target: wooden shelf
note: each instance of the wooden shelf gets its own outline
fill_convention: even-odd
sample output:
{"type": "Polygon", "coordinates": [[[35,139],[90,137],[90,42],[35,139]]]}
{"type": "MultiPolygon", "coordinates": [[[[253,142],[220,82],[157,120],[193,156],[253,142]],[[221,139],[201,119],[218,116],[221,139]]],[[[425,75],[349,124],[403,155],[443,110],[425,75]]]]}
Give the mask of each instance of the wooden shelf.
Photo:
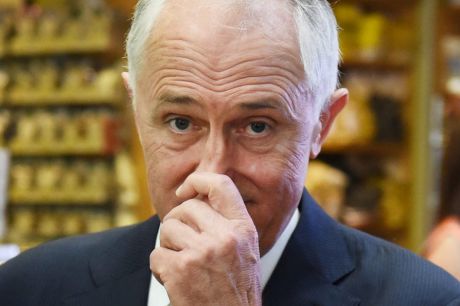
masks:
{"type": "Polygon", "coordinates": [[[63,201],[61,202],[37,201],[30,203],[16,202],[8,201],[8,209],[59,209],[66,210],[79,209],[77,210],[84,209],[101,209],[105,210],[109,207],[113,206],[114,201],[109,201],[98,203],[86,203],[82,202],[68,203],[63,201]]]}
{"type": "Polygon", "coordinates": [[[403,71],[407,70],[411,67],[410,63],[401,61],[389,61],[378,59],[380,60],[368,60],[370,61],[359,59],[353,59],[349,58],[344,60],[341,66],[341,70],[354,69],[368,70],[385,71],[403,71]]]}
{"type": "Polygon", "coordinates": [[[110,106],[120,104],[120,95],[111,94],[111,95],[86,94],[82,93],[78,95],[66,95],[58,92],[52,95],[48,95],[29,93],[19,96],[7,96],[0,104],[10,107],[14,107],[55,106],[110,106]]]}
{"type": "Polygon", "coordinates": [[[58,55],[73,55],[71,54],[80,55],[87,55],[106,53],[110,52],[110,47],[111,47],[109,42],[101,43],[97,45],[93,44],[89,44],[85,45],[80,42],[79,43],[75,42],[71,44],[67,45],[62,45],[57,41],[54,43],[50,43],[47,45],[49,46],[35,43],[29,43],[25,46],[17,48],[12,49],[12,46],[6,42],[7,46],[1,56],[4,58],[25,57],[36,57],[58,55]]]}
{"type": "Polygon", "coordinates": [[[112,157],[116,152],[93,152],[89,151],[85,152],[86,151],[77,152],[69,150],[67,151],[47,151],[43,150],[39,151],[27,151],[11,150],[12,156],[14,158],[27,158],[31,157],[36,158],[40,158],[63,157],[73,157],[96,158],[102,158],[112,157]]]}
{"type": "Polygon", "coordinates": [[[350,154],[368,155],[389,156],[401,155],[404,151],[404,145],[400,143],[390,143],[381,143],[353,145],[339,146],[325,146],[322,151],[322,154],[339,154],[343,155],[350,154]]]}
{"type": "Polygon", "coordinates": [[[446,5],[444,9],[445,11],[446,12],[452,16],[458,17],[460,13],[460,4],[455,5],[451,4],[450,5],[446,5]]]}
{"type": "Polygon", "coordinates": [[[393,0],[329,0],[333,7],[337,5],[344,4],[352,4],[365,6],[370,8],[374,8],[386,10],[391,11],[395,11],[412,8],[412,10],[416,4],[417,6],[418,0],[401,0],[397,1],[393,0]]]}

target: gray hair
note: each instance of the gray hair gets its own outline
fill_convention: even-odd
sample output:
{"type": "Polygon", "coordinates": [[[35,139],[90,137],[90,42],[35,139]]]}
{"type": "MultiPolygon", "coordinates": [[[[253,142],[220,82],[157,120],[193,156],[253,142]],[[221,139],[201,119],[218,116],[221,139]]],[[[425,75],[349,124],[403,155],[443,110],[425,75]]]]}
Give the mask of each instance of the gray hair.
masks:
{"type": "MultiPolygon", "coordinates": [[[[330,97],[338,85],[338,67],[340,59],[337,24],[335,17],[327,0],[291,0],[300,49],[301,59],[305,73],[307,91],[320,106],[319,110],[324,110],[328,103],[330,97]]],[[[127,38],[126,47],[130,78],[129,82],[135,98],[135,87],[138,67],[142,67],[143,63],[145,47],[156,20],[164,5],[165,0],[139,0],[134,15],[132,25],[127,38]]]]}

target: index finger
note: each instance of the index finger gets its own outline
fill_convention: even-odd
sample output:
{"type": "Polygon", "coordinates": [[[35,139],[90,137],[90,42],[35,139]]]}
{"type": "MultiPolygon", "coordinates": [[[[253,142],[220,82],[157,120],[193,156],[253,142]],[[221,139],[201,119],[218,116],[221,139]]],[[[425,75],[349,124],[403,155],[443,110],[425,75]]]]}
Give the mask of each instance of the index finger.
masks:
{"type": "Polygon", "coordinates": [[[241,195],[233,181],[228,176],[220,174],[200,172],[202,173],[192,173],[176,191],[176,196],[182,199],[189,199],[198,196],[206,196],[211,207],[228,219],[244,219],[249,218],[249,215],[241,195]]]}

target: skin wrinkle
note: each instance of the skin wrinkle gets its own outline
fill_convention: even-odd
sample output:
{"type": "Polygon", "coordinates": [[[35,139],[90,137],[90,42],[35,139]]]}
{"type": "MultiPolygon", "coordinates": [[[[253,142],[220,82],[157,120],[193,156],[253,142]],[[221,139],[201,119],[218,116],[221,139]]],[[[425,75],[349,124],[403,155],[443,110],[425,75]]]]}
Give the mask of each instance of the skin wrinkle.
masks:
{"type": "MultiPolygon", "coordinates": [[[[300,93],[296,95],[296,96],[301,94],[305,92],[303,87],[299,88],[299,86],[297,86],[291,81],[292,85],[288,88],[288,92],[289,90],[292,96],[294,89],[300,93]]],[[[270,82],[272,80],[281,80],[281,83],[285,75],[280,75],[283,77],[278,78],[277,76],[270,78],[270,82]]],[[[215,91],[220,92],[226,91],[231,89],[227,89],[215,88],[213,87],[212,89],[215,91]]],[[[177,77],[178,74],[176,73],[171,72],[171,77],[177,77]]],[[[158,87],[158,84],[152,84],[152,88],[158,87]]],[[[227,84],[226,83],[227,87],[234,86],[236,86],[232,84],[227,84]]],[[[288,103],[288,105],[295,105],[295,103],[290,102],[292,103],[288,103]]],[[[212,88],[208,86],[206,86],[206,89],[210,89],[212,88]]],[[[157,93],[151,93],[152,97],[153,96],[157,93]]],[[[191,73],[188,71],[183,71],[186,73],[191,73]]],[[[170,75],[166,74],[165,78],[169,76],[170,75]]],[[[280,88],[281,90],[285,90],[285,88],[280,88]]],[[[241,79],[237,81],[241,82],[241,79]]],[[[295,113],[292,110],[291,113],[295,113]]],[[[163,80],[159,80],[159,82],[161,81],[163,80]]],[[[179,84],[182,85],[184,84],[179,84]]]]}
{"type": "MultiPolygon", "coordinates": [[[[160,49],[155,51],[156,56],[163,59],[166,63],[153,65],[151,65],[154,69],[149,71],[152,76],[159,70],[168,69],[168,66],[175,65],[180,60],[185,60],[185,64],[191,64],[184,66],[184,69],[188,67],[187,72],[198,72],[216,85],[223,85],[233,78],[237,78],[240,76],[234,74],[232,70],[239,70],[239,66],[245,65],[251,67],[257,66],[257,72],[264,69],[268,70],[278,69],[286,73],[282,75],[292,82],[298,78],[302,71],[292,65],[286,67],[289,63],[289,59],[284,60],[282,65],[265,65],[259,62],[265,61],[266,59],[261,60],[261,59],[257,57],[243,60],[237,58],[234,60],[239,60],[227,67],[225,66],[219,69],[211,68],[212,64],[209,60],[200,61],[189,56],[184,55],[179,52],[172,54],[172,50],[163,54],[160,49]],[[206,72],[203,71],[200,66],[205,66],[206,72]]],[[[280,55],[275,54],[275,55],[270,56],[270,59],[280,60],[280,55]]],[[[251,73],[251,68],[239,73],[251,73]]]]}
{"type": "MultiPolygon", "coordinates": [[[[294,80],[291,79],[295,75],[295,72],[285,69],[282,71],[292,74],[292,77],[291,76],[287,78],[284,74],[279,78],[273,75],[273,79],[280,80],[283,82],[283,78],[284,78],[288,80],[292,83],[291,85],[293,88],[298,87],[297,84],[294,84],[294,80]]],[[[220,78],[216,77],[214,77],[221,81],[217,83],[223,83],[223,86],[231,87],[234,84],[228,84],[228,80],[220,76],[220,78]]],[[[230,89],[224,89],[218,88],[220,89],[213,88],[213,90],[220,92],[226,91],[230,89]]],[[[231,77],[235,78],[234,74],[232,77],[232,71],[228,71],[227,74],[231,77]]],[[[303,75],[302,71],[300,69],[298,72],[297,70],[297,75],[303,75]]],[[[158,69],[153,69],[151,73],[152,74],[156,73],[158,69]]],[[[288,90],[292,96],[293,95],[292,91],[293,91],[290,87],[288,90]]],[[[286,105],[292,106],[296,104],[291,102],[286,105]]],[[[281,68],[281,66],[273,65],[275,66],[270,68],[276,68],[281,68]]],[[[177,77],[177,73],[172,73],[173,77],[177,77]]],[[[156,85],[156,84],[152,84],[152,88],[158,87],[156,85]]],[[[192,59],[192,64],[193,62],[196,67],[197,64],[192,59]]],[[[295,113],[295,111],[291,109],[290,113],[295,113]]],[[[250,62],[249,60],[242,62],[245,63],[250,62]]],[[[206,62],[201,63],[200,61],[200,64],[202,64],[206,65],[206,62]]],[[[205,72],[206,77],[209,77],[209,72],[207,75],[205,72]]],[[[186,73],[190,73],[190,71],[183,71],[186,73]]],[[[207,90],[211,89],[210,87],[206,87],[207,90]]],[[[301,92],[305,92],[303,87],[301,92]]],[[[150,95],[155,96],[155,92],[150,95]]],[[[268,65],[264,65],[265,67],[269,67],[268,65]]],[[[292,58],[291,54],[288,56],[292,58]]],[[[283,63],[287,62],[289,61],[283,61],[283,63]]],[[[192,49],[194,48],[190,48],[188,49],[192,49]]],[[[237,65],[239,64],[235,64],[235,66],[237,65]]],[[[157,57],[154,58],[158,58],[158,55],[157,57]]],[[[283,90],[282,88],[279,89],[283,90]]],[[[162,65],[157,65],[160,66],[162,65]]],[[[157,68],[160,69],[162,68],[157,68]]],[[[165,78],[167,77],[166,75],[165,78]]],[[[179,84],[182,85],[184,84],[179,84]]]]}
{"type": "MultiPolygon", "coordinates": [[[[253,61],[254,59],[259,60],[261,59],[256,55],[243,60],[237,57],[233,58],[231,57],[217,60],[219,56],[217,53],[215,56],[206,55],[207,51],[201,48],[197,48],[190,42],[183,38],[168,38],[167,42],[163,42],[157,46],[154,44],[149,45],[150,52],[154,53],[158,53],[158,56],[168,56],[173,51],[177,52],[176,56],[185,58],[191,60],[192,63],[198,62],[204,65],[206,69],[217,72],[229,70],[237,65],[253,61]],[[195,56],[198,55],[198,58],[190,59],[190,56],[195,56]],[[195,54],[187,54],[192,51],[195,54]],[[236,60],[236,64],[232,62],[236,60]],[[166,52],[162,53],[163,49],[166,52]]],[[[277,68],[281,68],[284,70],[295,70],[297,71],[292,73],[297,76],[304,71],[297,66],[302,63],[295,56],[285,53],[288,49],[280,44],[276,48],[275,52],[272,56],[273,58],[286,57],[284,64],[289,65],[289,68],[281,65],[277,68]],[[293,66],[290,61],[295,62],[293,66]]],[[[246,51],[250,52],[255,51],[259,51],[265,47],[272,48],[274,47],[266,44],[262,46],[258,45],[254,46],[250,45],[244,45],[246,51]]]]}
{"type": "MultiPolygon", "coordinates": [[[[287,84],[291,83],[287,89],[292,90],[290,87],[295,88],[300,91],[304,93],[304,90],[298,88],[298,84],[295,84],[293,79],[291,79],[285,75],[278,73],[272,73],[270,78],[268,75],[268,71],[261,76],[264,77],[269,78],[269,81],[278,81],[282,83],[287,84]]],[[[184,77],[190,74],[193,74],[194,71],[186,70],[168,69],[167,67],[163,67],[164,74],[163,78],[171,77],[176,78],[180,77],[182,71],[183,75],[184,73],[184,77]]],[[[228,79],[222,78],[222,81],[213,83],[211,84],[214,90],[214,86],[221,86],[225,88],[215,88],[216,91],[224,92],[230,89],[224,87],[230,87],[235,85],[231,83],[230,84],[228,79]]],[[[232,76],[232,78],[236,78],[237,83],[243,83],[243,79],[239,79],[238,80],[238,76],[232,76]]],[[[253,76],[248,76],[244,78],[246,80],[255,77],[253,76]]],[[[152,89],[158,86],[154,83],[152,85],[152,89]]],[[[153,96],[157,93],[153,92],[149,94],[153,96]]],[[[271,70],[277,69],[277,67],[271,67],[271,70]]],[[[245,74],[249,73],[249,71],[244,71],[245,74]]],[[[203,80],[207,83],[208,80],[203,80]]],[[[199,74],[202,75],[208,76],[204,74],[199,74]]],[[[162,81],[160,79],[158,82],[162,81]]]]}
{"type": "MultiPolygon", "coordinates": [[[[238,83],[243,83],[248,80],[255,78],[254,76],[248,76],[242,77],[238,75],[234,75],[226,77],[223,77],[217,81],[205,74],[194,69],[189,69],[187,70],[183,70],[183,72],[192,74],[195,72],[199,72],[199,76],[204,80],[211,83],[216,86],[224,87],[232,82],[238,81],[238,83]]],[[[280,73],[276,73],[270,72],[266,68],[267,72],[263,73],[260,73],[260,77],[269,78],[287,84],[291,83],[294,88],[294,80],[292,79],[284,80],[288,77],[280,73]]],[[[172,77],[178,77],[178,75],[174,73],[175,69],[166,67],[162,70],[170,72],[172,77]]],[[[243,73],[246,74],[252,72],[248,70],[243,73]]],[[[221,89],[218,91],[228,91],[225,89],[221,89]]],[[[272,69],[273,71],[273,67],[269,67],[272,69]]]]}

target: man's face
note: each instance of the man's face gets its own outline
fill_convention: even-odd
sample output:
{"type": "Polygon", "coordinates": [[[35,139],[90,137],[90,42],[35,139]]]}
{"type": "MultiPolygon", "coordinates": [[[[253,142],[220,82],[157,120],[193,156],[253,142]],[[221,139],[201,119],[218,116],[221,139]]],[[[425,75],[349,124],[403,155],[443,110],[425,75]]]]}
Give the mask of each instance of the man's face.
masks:
{"type": "Polygon", "coordinates": [[[198,6],[190,1],[170,1],[161,14],[146,51],[146,64],[137,77],[135,115],[148,169],[149,191],[160,218],[164,217],[171,209],[180,204],[174,192],[192,172],[212,172],[228,175],[236,185],[258,230],[261,254],[268,252],[284,228],[300,200],[307,165],[312,145],[317,140],[321,127],[314,106],[303,90],[304,74],[300,61],[299,49],[289,11],[285,7],[285,1],[267,1],[263,4],[279,14],[275,17],[261,7],[254,13],[256,18],[271,20],[265,30],[249,26],[245,29],[237,29],[241,26],[238,9],[222,12],[211,6],[198,6]]]}

